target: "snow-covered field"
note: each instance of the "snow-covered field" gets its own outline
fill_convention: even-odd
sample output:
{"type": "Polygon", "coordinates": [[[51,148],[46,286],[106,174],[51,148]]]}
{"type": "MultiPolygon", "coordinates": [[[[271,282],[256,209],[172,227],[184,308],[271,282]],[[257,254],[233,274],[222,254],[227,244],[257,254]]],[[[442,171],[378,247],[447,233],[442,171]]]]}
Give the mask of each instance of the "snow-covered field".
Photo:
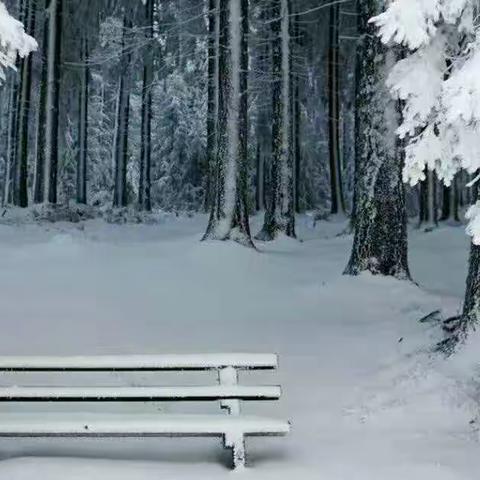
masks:
{"type": "MultiPolygon", "coordinates": [[[[54,225],[0,226],[0,293],[1,321],[0,350],[2,354],[85,354],[229,352],[279,352],[281,365],[278,373],[249,373],[257,380],[282,384],[285,396],[276,404],[247,405],[246,410],[292,420],[293,434],[285,438],[248,440],[250,469],[237,474],[225,468],[226,459],[218,441],[206,439],[58,440],[0,440],[0,480],[143,480],[226,479],[236,474],[251,480],[445,480],[478,479],[480,460],[475,418],[477,385],[468,378],[475,373],[466,354],[448,362],[427,353],[439,334],[435,326],[417,323],[419,318],[440,307],[447,315],[458,311],[464,286],[468,242],[461,228],[441,228],[431,233],[411,232],[411,268],[418,285],[370,276],[351,278],[340,275],[347,260],[352,237],[335,235],[345,227],[342,221],[321,222],[313,231],[304,217],[299,219],[300,242],[281,240],[252,251],[232,243],[199,243],[206,221],[204,217],[169,219],[156,226],[115,226],[92,220],[80,226],[54,225]]],[[[129,374],[102,377],[99,373],[98,383],[129,384],[129,374]]],[[[169,375],[144,374],[146,385],[169,381],[169,375]]],[[[31,375],[20,378],[3,375],[2,384],[36,381],[31,375]]],[[[2,412],[12,408],[4,403],[2,412]]],[[[109,409],[130,408],[116,405],[109,409]]]]}

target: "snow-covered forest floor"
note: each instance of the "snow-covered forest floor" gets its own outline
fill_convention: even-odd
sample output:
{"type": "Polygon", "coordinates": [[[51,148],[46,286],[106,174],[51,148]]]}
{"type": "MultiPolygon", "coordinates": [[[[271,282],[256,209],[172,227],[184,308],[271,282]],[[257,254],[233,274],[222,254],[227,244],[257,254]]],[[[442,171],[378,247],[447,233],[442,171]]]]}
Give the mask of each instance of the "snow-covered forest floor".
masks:
{"type": "MultiPolygon", "coordinates": [[[[75,225],[64,224],[0,226],[0,300],[2,320],[1,354],[80,354],[259,351],[280,353],[279,374],[253,373],[243,375],[282,384],[284,395],[278,405],[248,404],[245,410],[291,419],[294,431],[288,438],[248,440],[250,469],[238,474],[247,480],[290,479],[307,480],[446,480],[477,479],[480,466],[476,421],[478,385],[468,377],[475,375],[468,352],[448,361],[429,355],[428,349],[439,337],[438,327],[417,321],[433,310],[442,309],[445,315],[457,313],[463,293],[468,242],[462,228],[444,227],[430,233],[411,231],[411,266],[415,284],[367,275],[356,278],[342,276],[352,241],[351,236],[337,236],[346,226],[342,220],[319,223],[314,231],[305,216],[299,219],[300,242],[284,239],[268,245],[259,244],[259,253],[231,243],[199,243],[207,219],[201,216],[179,219],[169,218],[157,225],[111,225],[95,220],[75,225]]],[[[0,480],[141,480],[226,479],[234,475],[225,466],[227,460],[218,441],[201,439],[67,440],[1,440],[0,480]]],[[[168,381],[168,375],[144,375],[145,383],[168,381]]],[[[109,382],[129,381],[128,373],[108,377],[109,382]]],[[[2,383],[22,382],[5,375],[2,383]]]]}

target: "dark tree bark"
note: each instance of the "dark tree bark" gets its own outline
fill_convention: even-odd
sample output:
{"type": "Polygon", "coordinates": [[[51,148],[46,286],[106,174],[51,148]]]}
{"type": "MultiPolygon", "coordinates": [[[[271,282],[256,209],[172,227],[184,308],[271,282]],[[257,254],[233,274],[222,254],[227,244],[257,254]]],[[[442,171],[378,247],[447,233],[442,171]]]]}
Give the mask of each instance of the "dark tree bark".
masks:
{"type": "Polygon", "coordinates": [[[48,73],[48,47],[49,35],[48,28],[49,20],[48,15],[45,15],[43,30],[42,55],[42,65],[40,85],[40,94],[38,110],[36,137],[35,172],[34,180],[33,197],[34,202],[38,204],[44,202],[44,190],[45,184],[44,180],[45,168],[45,150],[46,128],[46,108],[48,73]]]}
{"type": "MultiPolygon", "coordinates": [[[[444,329],[447,335],[445,339],[438,346],[439,349],[448,355],[454,353],[458,344],[464,342],[469,334],[477,329],[480,321],[480,245],[476,245],[472,242],[470,249],[468,274],[466,282],[466,287],[463,307],[461,315],[447,320],[444,324],[444,329]]],[[[480,190],[476,184],[471,193],[473,198],[480,200],[480,190]]]]}
{"type": "Polygon", "coordinates": [[[292,116],[292,144],[294,171],[294,208],[296,213],[301,213],[301,208],[300,203],[301,193],[300,188],[301,184],[300,180],[301,172],[301,111],[300,88],[300,76],[296,70],[293,59],[300,57],[302,44],[303,44],[299,20],[295,13],[298,9],[298,5],[292,2],[291,30],[293,39],[292,43],[293,53],[291,57],[291,66],[292,116]]]}
{"type": "Polygon", "coordinates": [[[47,6],[49,18],[49,25],[48,29],[49,35],[48,48],[47,74],[46,111],[45,145],[44,202],[57,204],[58,162],[59,105],[61,77],[61,56],[62,34],[63,0],[47,0],[47,6]]]}
{"type": "MultiPolygon", "coordinates": [[[[255,207],[257,211],[263,210],[267,203],[267,193],[266,184],[268,181],[268,171],[271,164],[272,145],[271,134],[271,124],[270,120],[272,107],[270,101],[264,98],[264,95],[260,95],[257,104],[256,138],[257,142],[255,178],[255,207]]],[[[259,48],[256,68],[260,73],[262,80],[268,75],[271,62],[271,50],[267,35],[263,35],[261,39],[261,44],[259,48]]],[[[267,9],[262,9],[258,19],[263,23],[269,19],[267,9]]]]}
{"type": "Polygon", "coordinates": [[[461,319],[462,329],[466,331],[477,326],[480,318],[480,246],[472,244],[470,252],[468,278],[467,276],[466,292],[462,315],[461,319]]]}
{"type": "Polygon", "coordinates": [[[294,199],[295,205],[295,210],[297,213],[301,213],[301,171],[302,158],[301,157],[302,153],[301,148],[301,120],[300,97],[300,81],[298,77],[294,80],[293,103],[293,131],[294,147],[295,189],[294,199]]]}
{"type": "Polygon", "coordinates": [[[329,148],[330,187],[331,191],[331,213],[336,214],[340,212],[345,213],[345,204],[343,192],[342,175],[342,164],[340,142],[340,91],[339,46],[340,8],[340,4],[335,2],[330,5],[329,36],[328,67],[328,102],[329,106],[328,121],[329,148]]]}
{"type": "Polygon", "coordinates": [[[208,66],[208,100],[207,123],[206,180],[205,181],[205,198],[204,205],[207,212],[211,207],[213,199],[214,182],[213,182],[215,163],[217,139],[218,94],[218,59],[217,52],[218,48],[217,44],[218,38],[218,4],[219,0],[208,0],[208,66]]]}
{"type": "Polygon", "coordinates": [[[118,93],[117,115],[116,126],[114,156],[115,173],[114,178],[114,192],[113,207],[126,207],[128,203],[127,180],[128,148],[129,119],[130,109],[130,90],[128,74],[129,74],[131,58],[127,43],[127,32],[131,27],[131,22],[125,13],[124,17],[122,41],[122,63],[118,93]]]}
{"type": "Polygon", "coordinates": [[[356,136],[356,150],[354,241],[350,260],[344,273],[354,275],[365,271],[402,278],[409,278],[407,232],[404,185],[402,179],[402,168],[403,160],[395,133],[398,122],[397,106],[389,98],[385,83],[385,76],[394,60],[392,52],[388,52],[375,34],[374,26],[368,20],[382,11],[383,2],[376,0],[359,0],[358,6],[359,32],[362,39],[358,51],[358,82],[356,136]]]}
{"type": "Polygon", "coordinates": [[[420,204],[419,227],[424,227],[428,230],[437,227],[439,218],[438,217],[438,196],[437,187],[438,185],[436,173],[428,170],[426,172],[426,180],[423,181],[420,186],[420,204]]]}
{"type": "Polygon", "coordinates": [[[9,89],[9,112],[8,121],[6,167],[5,171],[3,195],[3,204],[9,204],[13,202],[13,186],[14,176],[17,154],[17,136],[19,93],[19,84],[15,75],[11,75],[9,89]]]}
{"type": "MultiPolygon", "coordinates": [[[[24,208],[28,206],[28,159],[29,127],[32,79],[32,56],[30,55],[21,60],[20,73],[20,94],[18,120],[18,139],[14,178],[14,182],[13,203],[17,206],[24,208]]],[[[27,34],[34,35],[36,19],[36,0],[26,0],[24,6],[24,18],[27,34]]]]}
{"type": "Polygon", "coordinates": [[[290,6],[288,0],[273,0],[270,5],[272,37],[272,103],[273,107],[272,128],[272,160],[271,179],[272,185],[271,198],[266,210],[264,224],[256,238],[263,241],[269,241],[275,239],[280,232],[295,239],[294,181],[294,171],[291,135],[291,123],[292,119],[290,81],[290,6]]]}
{"type": "Polygon", "coordinates": [[[442,213],[440,219],[440,221],[445,221],[449,219],[450,219],[451,211],[450,209],[451,205],[452,188],[449,186],[443,185],[442,190],[442,213]]]}
{"type": "Polygon", "coordinates": [[[248,41],[248,0],[229,0],[220,2],[219,23],[219,43],[218,94],[217,147],[214,174],[215,179],[209,223],[204,239],[234,240],[252,247],[248,216],[247,193],[247,135],[248,131],[247,118],[248,41]]]}
{"type": "Polygon", "coordinates": [[[442,186],[442,214],[440,220],[443,221],[452,221],[457,222],[459,221],[458,200],[458,178],[456,175],[450,186],[442,186]]]}
{"type": "Polygon", "coordinates": [[[86,37],[82,39],[81,50],[81,56],[82,66],[80,90],[79,101],[79,124],[78,133],[79,143],[77,165],[77,186],[76,199],[78,204],[87,204],[87,164],[88,142],[88,117],[89,95],[89,57],[88,40],[86,37]]]}
{"type": "Polygon", "coordinates": [[[140,210],[151,211],[152,206],[151,201],[151,152],[152,96],[153,70],[152,42],[153,38],[154,8],[154,0],[147,0],[145,7],[147,50],[144,55],[142,99],[141,138],[140,167],[139,204],[140,210]]]}

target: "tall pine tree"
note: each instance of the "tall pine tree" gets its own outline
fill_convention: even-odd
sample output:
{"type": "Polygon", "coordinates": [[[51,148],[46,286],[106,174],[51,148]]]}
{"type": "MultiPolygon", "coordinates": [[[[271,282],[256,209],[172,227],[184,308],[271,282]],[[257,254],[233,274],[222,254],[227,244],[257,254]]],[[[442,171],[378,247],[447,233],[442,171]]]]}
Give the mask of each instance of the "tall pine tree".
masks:
{"type": "Polygon", "coordinates": [[[247,115],[248,29],[248,0],[228,0],[220,2],[219,21],[218,62],[218,104],[216,161],[213,169],[211,169],[213,190],[211,195],[210,218],[204,239],[235,240],[246,245],[253,246],[250,233],[247,198],[247,136],[248,132],[247,115]]]}
{"type": "Polygon", "coordinates": [[[385,0],[358,0],[358,27],[361,40],[358,47],[358,58],[356,140],[356,161],[354,205],[354,240],[350,260],[344,273],[354,275],[364,271],[401,278],[409,278],[407,231],[404,185],[402,178],[402,154],[396,135],[399,120],[398,105],[390,98],[386,85],[386,77],[395,60],[393,52],[387,50],[376,35],[376,28],[368,21],[374,16],[379,14],[385,7],[385,0]]]}

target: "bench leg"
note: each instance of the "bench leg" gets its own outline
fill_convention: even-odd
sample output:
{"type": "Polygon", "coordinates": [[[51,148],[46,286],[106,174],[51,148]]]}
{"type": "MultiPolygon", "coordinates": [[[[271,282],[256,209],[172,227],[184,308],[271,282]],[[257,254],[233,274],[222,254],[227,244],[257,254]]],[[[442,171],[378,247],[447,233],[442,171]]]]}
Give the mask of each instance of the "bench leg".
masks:
{"type": "Polygon", "coordinates": [[[224,440],[225,447],[231,449],[232,453],[232,469],[240,469],[245,467],[246,461],[246,457],[245,440],[244,435],[236,435],[226,434],[224,440]]]}

